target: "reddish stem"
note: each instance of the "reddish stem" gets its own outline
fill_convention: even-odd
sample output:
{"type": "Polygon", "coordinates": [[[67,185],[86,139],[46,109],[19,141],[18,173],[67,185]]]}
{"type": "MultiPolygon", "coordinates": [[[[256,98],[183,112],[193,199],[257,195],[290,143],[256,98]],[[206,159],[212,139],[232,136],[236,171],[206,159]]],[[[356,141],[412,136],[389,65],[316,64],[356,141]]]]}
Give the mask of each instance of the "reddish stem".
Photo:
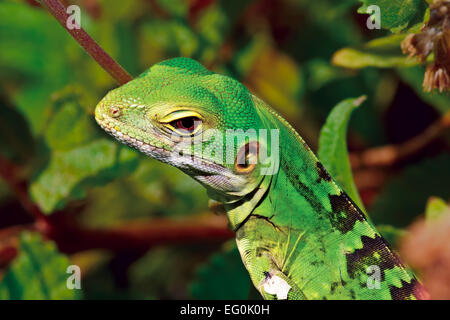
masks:
{"type": "Polygon", "coordinates": [[[391,166],[394,164],[407,158],[421,150],[440,136],[450,128],[450,113],[447,113],[431,125],[420,134],[401,144],[395,145],[387,145],[366,150],[362,153],[350,154],[350,161],[354,170],[361,167],[371,167],[369,168],[391,166]]]}
{"type": "Polygon", "coordinates": [[[81,26],[78,28],[68,29],[67,22],[69,21],[70,17],[65,8],[58,0],[41,0],[42,3],[57,20],[86,51],[93,59],[121,85],[126,83],[133,79],[131,75],[129,74],[113,59],[91,38],[81,26]]]}
{"type": "Polygon", "coordinates": [[[49,220],[50,224],[41,231],[58,244],[60,250],[66,253],[71,253],[94,249],[106,249],[114,251],[120,251],[125,249],[144,250],[160,245],[181,244],[206,243],[222,242],[234,237],[234,233],[227,228],[227,220],[225,216],[211,216],[203,218],[187,218],[179,220],[155,219],[125,224],[118,227],[106,229],[89,229],[83,228],[74,221],[70,216],[66,215],[53,214],[49,220]]]}
{"type": "Polygon", "coordinates": [[[11,262],[17,255],[17,248],[13,246],[9,246],[11,247],[0,248],[0,269],[2,269],[8,266],[11,262]]]}
{"type": "Polygon", "coordinates": [[[3,178],[6,183],[7,183],[18,199],[24,209],[30,214],[38,221],[46,220],[46,216],[42,212],[38,206],[30,199],[28,193],[27,184],[24,180],[20,178],[19,167],[18,167],[6,159],[0,156],[0,178],[3,178]]]}
{"type": "Polygon", "coordinates": [[[34,226],[13,226],[8,228],[0,230],[0,270],[8,266],[11,262],[16,256],[18,251],[18,235],[25,230],[32,230],[34,226]]]}

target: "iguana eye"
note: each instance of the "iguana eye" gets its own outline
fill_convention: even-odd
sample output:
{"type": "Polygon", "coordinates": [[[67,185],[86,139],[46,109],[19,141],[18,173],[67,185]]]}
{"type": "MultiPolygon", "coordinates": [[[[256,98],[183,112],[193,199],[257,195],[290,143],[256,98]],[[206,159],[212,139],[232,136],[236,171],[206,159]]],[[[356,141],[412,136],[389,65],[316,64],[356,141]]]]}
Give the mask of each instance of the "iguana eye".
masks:
{"type": "Polygon", "coordinates": [[[188,116],[190,117],[186,117],[180,118],[169,123],[169,124],[178,134],[183,135],[192,135],[194,134],[200,129],[202,122],[200,118],[193,116],[188,116]]]}
{"type": "Polygon", "coordinates": [[[202,127],[202,118],[200,114],[194,111],[186,110],[180,110],[167,115],[158,121],[166,127],[166,128],[175,133],[182,136],[192,136],[198,132],[202,127]]]}
{"type": "Polygon", "coordinates": [[[172,126],[177,129],[184,130],[188,132],[194,132],[200,121],[200,119],[192,116],[193,117],[187,117],[176,120],[171,123],[172,126]]]}

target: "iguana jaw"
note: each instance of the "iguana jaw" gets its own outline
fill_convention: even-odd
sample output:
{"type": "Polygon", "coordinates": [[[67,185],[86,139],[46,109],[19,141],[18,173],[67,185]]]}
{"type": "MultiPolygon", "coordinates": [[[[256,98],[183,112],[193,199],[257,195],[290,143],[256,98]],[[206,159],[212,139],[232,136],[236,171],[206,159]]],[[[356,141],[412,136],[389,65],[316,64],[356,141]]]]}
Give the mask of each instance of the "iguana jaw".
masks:
{"type": "Polygon", "coordinates": [[[180,169],[207,187],[224,193],[233,197],[243,195],[249,192],[246,188],[247,184],[245,177],[237,175],[228,168],[220,164],[215,163],[205,158],[197,157],[193,154],[180,155],[178,152],[172,152],[176,143],[169,140],[165,137],[158,133],[157,128],[149,129],[147,128],[145,132],[138,128],[130,126],[104,113],[103,110],[107,109],[104,105],[100,104],[96,107],[95,118],[100,127],[117,140],[155,159],[169,164],[180,169]],[[138,137],[146,137],[145,141],[138,137]]]}
{"type": "MultiPolygon", "coordinates": [[[[192,164],[193,168],[191,169],[197,169],[206,174],[224,174],[224,172],[227,168],[215,163],[202,159],[197,159],[194,161],[195,156],[187,155],[186,156],[175,154],[168,148],[161,147],[161,141],[158,141],[159,146],[151,143],[140,140],[131,134],[125,134],[120,130],[118,125],[111,126],[111,125],[106,125],[105,122],[96,117],[97,122],[102,129],[119,141],[153,158],[165,162],[170,162],[170,164],[175,165],[178,159],[180,159],[180,165],[185,168],[188,164],[192,164]]],[[[109,122],[111,124],[111,118],[109,122]]]]}
{"type": "Polygon", "coordinates": [[[137,139],[127,134],[124,134],[120,131],[112,127],[108,127],[97,120],[98,123],[102,129],[119,141],[137,150],[154,158],[158,158],[165,155],[169,157],[170,151],[163,149],[165,148],[158,147],[137,139]]]}

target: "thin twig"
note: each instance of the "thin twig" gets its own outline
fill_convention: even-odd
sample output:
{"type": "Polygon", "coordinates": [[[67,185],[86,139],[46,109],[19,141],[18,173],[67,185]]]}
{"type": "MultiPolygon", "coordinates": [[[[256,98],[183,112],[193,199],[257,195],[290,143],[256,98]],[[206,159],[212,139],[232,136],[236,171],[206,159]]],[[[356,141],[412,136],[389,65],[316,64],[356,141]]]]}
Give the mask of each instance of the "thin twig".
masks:
{"type": "Polygon", "coordinates": [[[56,242],[61,250],[67,253],[73,253],[93,249],[107,249],[113,251],[120,251],[124,249],[145,250],[155,246],[173,244],[183,244],[223,242],[234,237],[234,233],[227,228],[227,220],[226,216],[211,216],[200,218],[186,218],[179,220],[155,219],[124,224],[118,227],[106,229],[87,229],[82,227],[71,219],[67,217],[60,217],[56,214],[51,216],[50,221],[51,227],[45,226],[42,231],[47,236],[56,242]]]}
{"type": "Polygon", "coordinates": [[[0,247],[6,243],[12,238],[16,237],[17,236],[22,232],[26,230],[35,230],[35,229],[34,225],[17,225],[9,227],[1,229],[0,230],[0,247]]]}
{"type": "Polygon", "coordinates": [[[444,133],[450,126],[450,113],[448,113],[431,125],[424,131],[420,134],[409,140],[401,144],[395,145],[388,145],[367,150],[359,154],[351,154],[350,157],[353,169],[364,167],[383,167],[390,166],[413,155],[422,149],[444,133]]]}
{"type": "Polygon", "coordinates": [[[131,75],[129,74],[113,59],[91,38],[81,26],[78,28],[68,29],[67,22],[69,21],[70,17],[65,8],[58,0],[41,0],[41,2],[58,21],[85,50],[93,59],[121,85],[125,84],[133,79],[131,75]]]}
{"type": "Polygon", "coordinates": [[[40,209],[29,197],[27,189],[27,182],[20,178],[20,168],[8,160],[0,156],[0,178],[4,178],[3,179],[14,193],[22,206],[32,217],[38,221],[47,219],[45,215],[40,209]]]}
{"type": "MultiPolygon", "coordinates": [[[[28,226],[24,225],[20,225],[18,226],[13,226],[5,228],[0,230],[0,271],[8,266],[12,260],[16,257],[18,251],[18,247],[19,243],[18,238],[19,234],[26,230],[33,230],[35,226],[31,225],[28,226]]],[[[1,271],[0,274],[1,277],[1,271]]]]}

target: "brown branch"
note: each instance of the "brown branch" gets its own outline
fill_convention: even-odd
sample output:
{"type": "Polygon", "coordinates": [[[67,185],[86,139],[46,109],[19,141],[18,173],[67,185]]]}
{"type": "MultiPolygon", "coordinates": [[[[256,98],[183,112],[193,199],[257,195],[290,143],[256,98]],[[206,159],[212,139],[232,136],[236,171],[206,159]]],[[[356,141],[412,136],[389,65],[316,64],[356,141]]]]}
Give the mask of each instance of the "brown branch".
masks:
{"type": "Polygon", "coordinates": [[[16,237],[22,232],[26,230],[33,230],[35,229],[34,225],[15,225],[17,226],[13,226],[2,229],[0,229],[0,247],[6,244],[10,244],[9,241],[15,237],[16,237]]]}
{"type": "Polygon", "coordinates": [[[26,230],[33,230],[35,226],[31,225],[29,226],[22,225],[18,226],[14,226],[3,229],[0,230],[0,271],[9,265],[10,263],[17,255],[19,242],[18,237],[20,233],[26,230]]]}
{"type": "Polygon", "coordinates": [[[17,247],[13,246],[9,246],[7,247],[0,247],[0,270],[6,268],[17,255],[17,247]]]}
{"type": "Polygon", "coordinates": [[[351,154],[350,159],[353,169],[364,167],[377,167],[390,166],[413,155],[422,149],[444,133],[450,126],[450,113],[448,113],[431,125],[424,131],[420,134],[409,140],[401,144],[395,145],[387,145],[370,149],[358,154],[351,154]]]}
{"type": "Polygon", "coordinates": [[[186,218],[178,220],[159,219],[155,219],[124,224],[118,227],[106,229],[88,229],[81,227],[71,219],[66,217],[61,217],[57,214],[50,217],[50,226],[44,226],[42,230],[45,235],[56,242],[61,250],[67,253],[71,253],[94,249],[106,249],[114,251],[120,251],[125,249],[144,250],[151,248],[155,246],[173,244],[184,244],[222,242],[234,237],[234,233],[227,228],[227,220],[226,216],[211,216],[199,218],[186,218]]]}
{"type": "Polygon", "coordinates": [[[20,176],[20,168],[15,165],[8,160],[0,156],[0,177],[6,182],[17,198],[22,206],[32,217],[38,221],[47,219],[45,215],[35,203],[30,199],[28,194],[27,183],[20,176]]]}
{"type": "Polygon", "coordinates": [[[70,16],[67,14],[66,9],[58,0],[41,0],[41,2],[58,21],[85,50],[93,59],[121,85],[126,83],[133,79],[131,75],[129,74],[113,59],[86,33],[86,31],[79,26],[79,28],[69,29],[66,24],[70,20],[70,16]]]}

